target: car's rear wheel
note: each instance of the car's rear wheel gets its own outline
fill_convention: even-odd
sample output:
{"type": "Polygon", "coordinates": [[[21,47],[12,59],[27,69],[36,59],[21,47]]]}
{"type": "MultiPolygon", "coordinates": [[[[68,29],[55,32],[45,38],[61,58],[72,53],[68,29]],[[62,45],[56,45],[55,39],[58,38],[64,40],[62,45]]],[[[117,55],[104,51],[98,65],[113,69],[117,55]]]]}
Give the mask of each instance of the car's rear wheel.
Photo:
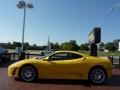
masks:
{"type": "Polygon", "coordinates": [[[36,68],[31,65],[26,65],[22,67],[19,72],[20,79],[24,81],[29,82],[36,80],[38,78],[38,74],[36,68]]]}
{"type": "Polygon", "coordinates": [[[91,81],[96,84],[100,84],[104,83],[107,77],[104,69],[97,67],[95,68],[94,68],[90,71],[89,76],[90,81],[91,81]]]}

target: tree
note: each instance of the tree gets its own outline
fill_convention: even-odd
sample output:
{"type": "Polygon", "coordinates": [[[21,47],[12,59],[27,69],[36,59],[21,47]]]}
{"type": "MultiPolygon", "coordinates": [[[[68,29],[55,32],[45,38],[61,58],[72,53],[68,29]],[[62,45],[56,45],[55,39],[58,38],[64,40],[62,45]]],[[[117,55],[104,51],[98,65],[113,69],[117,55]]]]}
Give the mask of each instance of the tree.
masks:
{"type": "Polygon", "coordinates": [[[25,42],[24,45],[29,47],[30,46],[28,42],[25,42]]]}
{"type": "Polygon", "coordinates": [[[107,42],[109,43],[105,44],[105,49],[107,49],[112,52],[116,51],[116,48],[112,42],[107,42]]]}
{"type": "Polygon", "coordinates": [[[59,43],[55,43],[54,46],[54,50],[58,50],[61,49],[61,45],[60,47],[59,43]]]}
{"type": "Polygon", "coordinates": [[[62,44],[62,49],[65,50],[71,50],[71,47],[69,43],[67,42],[63,43],[62,44]]]}
{"type": "Polygon", "coordinates": [[[80,50],[87,51],[89,50],[88,44],[89,45],[88,43],[84,43],[86,44],[81,44],[80,49],[80,50]]]}
{"type": "Polygon", "coordinates": [[[25,50],[29,49],[29,45],[30,46],[28,42],[25,42],[24,44],[24,48],[25,50]]]}
{"type": "MultiPolygon", "coordinates": [[[[54,43],[50,42],[51,49],[54,49],[54,43]]],[[[48,48],[46,49],[49,49],[49,45],[48,48]]]]}
{"type": "Polygon", "coordinates": [[[116,51],[117,51],[119,47],[118,46],[118,45],[120,41],[120,39],[114,39],[116,40],[112,40],[114,41],[112,42],[116,48],[115,47],[116,51]]]}
{"type": "Polygon", "coordinates": [[[62,43],[62,45],[61,45],[63,50],[71,50],[78,51],[79,49],[79,48],[75,40],[71,40],[68,42],[62,43]]]}
{"type": "Polygon", "coordinates": [[[75,40],[70,40],[69,42],[73,51],[74,49],[75,51],[79,50],[79,48],[75,40]]]}
{"type": "Polygon", "coordinates": [[[104,51],[105,44],[102,42],[99,44],[99,49],[100,51],[104,51]]]}
{"type": "Polygon", "coordinates": [[[43,45],[42,47],[41,45],[41,50],[43,50],[47,49],[47,46],[43,45]]]}
{"type": "Polygon", "coordinates": [[[13,42],[14,49],[16,47],[21,47],[23,45],[19,42],[13,42]]]}
{"type": "Polygon", "coordinates": [[[12,45],[10,44],[12,43],[8,42],[8,46],[12,45]]]}
{"type": "Polygon", "coordinates": [[[120,39],[116,39],[111,42],[106,43],[105,45],[105,49],[107,49],[112,52],[114,52],[118,50],[118,45],[120,41],[120,39]]]}
{"type": "Polygon", "coordinates": [[[35,44],[33,44],[33,46],[38,46],[35,44]]]}

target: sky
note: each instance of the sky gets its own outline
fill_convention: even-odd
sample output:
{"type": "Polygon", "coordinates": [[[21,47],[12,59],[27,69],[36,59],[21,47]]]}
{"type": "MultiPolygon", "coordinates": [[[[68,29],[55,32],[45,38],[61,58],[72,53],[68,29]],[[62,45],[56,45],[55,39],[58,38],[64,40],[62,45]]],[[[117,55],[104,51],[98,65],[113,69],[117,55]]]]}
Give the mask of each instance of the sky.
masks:
{"type": "MultiPolygon", "coordinates": [[[[76,40],[78,44],[87,43],[88,41],[88,35],[92,30],[95,27],[101,27],[101,41],[106,43],[107,42],[112,41],[115,39],[120,39],[120,0],[23,0],[27,3],[32,3],[35,7],[32,9],[27,8],[26,11],[26,18],[25,33],[25,37],[24,42],[28,42],[32,45],[33,44],[42,45],[46,45],[48,37],[49,35],[51,42],[56,43],[56,42],[61,43],[71,40],[76,40]],[[114,8],[111,13],[109,10],[110,8],[114,8]]],[[[0,0],[0,43],[4,43],[11,42],[11,43],[14,41],[21,42],[22,40],[23,17],[23,9],[18,9],[16,4],[20,1],[18,0],[0,0]]]]}

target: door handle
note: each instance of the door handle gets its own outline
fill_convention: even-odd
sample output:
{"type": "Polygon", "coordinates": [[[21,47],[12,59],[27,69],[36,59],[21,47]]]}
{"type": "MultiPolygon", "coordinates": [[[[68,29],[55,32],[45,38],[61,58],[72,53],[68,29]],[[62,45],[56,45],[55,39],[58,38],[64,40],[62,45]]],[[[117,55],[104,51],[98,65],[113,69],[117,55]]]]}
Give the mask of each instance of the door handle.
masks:
{"type": "Polygon", "coordinates": [[[82,62],[86,60],[86,58],[84,58],[82,62]]]}

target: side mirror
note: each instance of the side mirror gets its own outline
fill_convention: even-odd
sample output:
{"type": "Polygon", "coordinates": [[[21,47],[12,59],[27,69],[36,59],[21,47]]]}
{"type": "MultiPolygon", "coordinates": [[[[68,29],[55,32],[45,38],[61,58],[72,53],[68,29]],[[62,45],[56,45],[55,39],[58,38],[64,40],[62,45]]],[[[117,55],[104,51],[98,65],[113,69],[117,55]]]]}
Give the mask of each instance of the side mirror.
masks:
{"type": "Polygon", "coordinates": [[[45,60],[43,61],[49,61],[49,57],[47,57],[43,59],[45,60]]]}

